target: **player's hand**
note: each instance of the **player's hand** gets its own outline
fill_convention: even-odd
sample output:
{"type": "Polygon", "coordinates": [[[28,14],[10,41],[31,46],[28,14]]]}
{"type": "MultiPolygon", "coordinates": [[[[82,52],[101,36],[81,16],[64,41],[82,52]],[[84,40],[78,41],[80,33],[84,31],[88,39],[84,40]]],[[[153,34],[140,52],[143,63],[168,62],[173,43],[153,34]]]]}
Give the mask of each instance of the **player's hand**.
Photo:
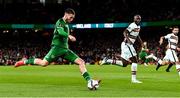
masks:
{"type": "Polygon", "coordinates": [[[164,37],[161,37],[159,41],[159,44],[162,45],[164,37]]]}
{"type": "Polygon", "coordinates": [[[170,48],[168,44],[166,47],[166,49],[169,49],[170,48]]]}
{"type": "Polygon", "coordinates": [[[180,51],[180,48],[177,48],[177,51],[180,51]]]}
{"type": "Polygon", "coordinates": [[[162,45],[162,41],[159,41],[159,45],[162,45]]]}
{"type": "Polygon", "coordinates": [[[70,35],[68,37],[71,41],[75,42],[73,41],[76,41],[76,38],[74,36],[70,35]]]}

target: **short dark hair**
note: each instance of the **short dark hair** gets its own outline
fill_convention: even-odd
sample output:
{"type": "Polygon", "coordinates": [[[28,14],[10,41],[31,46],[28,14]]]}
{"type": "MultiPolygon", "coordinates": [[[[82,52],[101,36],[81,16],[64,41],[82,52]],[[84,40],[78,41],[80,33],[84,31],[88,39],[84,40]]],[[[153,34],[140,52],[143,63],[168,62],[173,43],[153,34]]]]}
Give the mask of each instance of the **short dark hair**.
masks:
{"type": "Polygon", "coordinates": [[[175,28],[180,28],[178,26],[174,26],[173,25],[172,30],[175,28]]]}
{"type": "Polygon", "coordinates": [[[72,14],[76,15],[75,14],[75,11],[71,8],[67,8],[65,11],[65,13],[72,14]]]}
{"type": "Polygon", "coordinates": [[[141,15],[137,14],[135,15],[133,16],[135,17],[141,17],[141,15]]]}

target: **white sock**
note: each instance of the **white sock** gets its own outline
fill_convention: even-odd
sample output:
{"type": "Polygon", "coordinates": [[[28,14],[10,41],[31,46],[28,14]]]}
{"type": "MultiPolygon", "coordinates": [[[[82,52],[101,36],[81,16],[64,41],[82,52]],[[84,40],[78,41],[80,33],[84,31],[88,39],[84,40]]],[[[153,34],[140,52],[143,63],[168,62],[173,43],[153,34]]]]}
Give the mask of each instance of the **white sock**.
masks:
{"type": "Polygon", "coordinates": [[[109,59],[105,62],[112,64],[116,64],[122,66],[123,66],[123,62],[121,60],[117,60],[109,59]]]}
{"type": "Polygon", "coordinates": [[[119,60],[116,60],[115,64],[116,63],[118,65],[123,66],[123,62],[119,60]]]}
{"type": "Polygon", "coordinates": [[[159,59],[155,56],[151,57],[155,60],[159,59]]]}
{"type": "Polygon", "coordinates": [[[180,65],[178,64],[176,66],[176,70],[178,71],[179,77],[180,75],[180,65]]]}
{"type": "Polygon", "coordinates": [[[162,60],[160,59],[159,58],[158,63],[162,65],[162,60]]]}
{"type": "Polygon", "coordinates": [[[153,58],[153,54],[151,54],[145,57],[146,59],[153,58]]]}
{"type": "Polygon", "coordinates": [[[109,59],[105,62],[112,64],[113,62],[113,60],[111,59],[109,59]]]}
{"type": "Polygon", "coordinates": [[[132,63],[131,68],[132,75],[131,80],[136,80],[136,76],[137,68],[137,63],[132,63]]]}

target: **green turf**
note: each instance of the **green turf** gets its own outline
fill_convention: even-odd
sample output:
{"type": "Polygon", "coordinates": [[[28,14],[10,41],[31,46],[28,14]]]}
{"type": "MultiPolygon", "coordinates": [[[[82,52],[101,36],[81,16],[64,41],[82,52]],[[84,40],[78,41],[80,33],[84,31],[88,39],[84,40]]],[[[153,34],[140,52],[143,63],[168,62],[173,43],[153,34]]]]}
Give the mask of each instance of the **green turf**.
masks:
{"type": "Polygon", "coordinates": [[[173,97],[180,97],[180,78],[177,73],[174,66],[169,73],[165,72],[165,67],[160,68],[159,71],[155,71],[155,66],[150,66],[146,67],[142,65],[138,67],[138,79],[144,82],[141,84],[132,84],[130,81],[131,76],[130,69],[130,65],[126,68],[122,68],[117,66],[107,65],[101,67],[93,65],[86,66],[93,77],[98,79],[102,79],[102,83],[97,91],[89,91],[86,86],[86,82],[80,74],[77,66],[60,65],[58,66],[50,66],[46,67],[32,66],[25,66],[18,68],[3,66],[0,67],[0,97],[10,96],[11,97],[38,97],[43,96],[50,97],[82,97],[173,97]]]}

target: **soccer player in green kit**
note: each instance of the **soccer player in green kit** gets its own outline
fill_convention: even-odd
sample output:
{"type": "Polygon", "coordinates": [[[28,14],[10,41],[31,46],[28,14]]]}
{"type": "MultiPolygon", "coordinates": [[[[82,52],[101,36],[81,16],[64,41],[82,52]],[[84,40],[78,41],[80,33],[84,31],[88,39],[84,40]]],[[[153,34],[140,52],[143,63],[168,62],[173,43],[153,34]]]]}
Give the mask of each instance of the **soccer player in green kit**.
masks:
{"type": "Polygon", "coordinates": [[[144,42],[143,44],[144,48],[143,46],[141,50],[139,53],[139,58],[142,62],[142,64],[143,62],[145,66],[148,66],[148,63],[151,61],[149,60],[153,58],[153,54],[148,55],[149,49],[147,47],[147,42],[144,42]]]}
{"type": "Polygon", "coordinates": [[[43,66],[47,66],[50,63],[54,61],[59,57],[62,57],[67,60],[75,63],[79,65],[79,68],[82,75],[88,83],[88,88],[94,86],[92,82],[96,82],[99,86],[100,80],[95,80],[91,79],[91,78],[88,72],[87,71],[84,60],[83,60],[72,51],[69,49],[68,44],[68,40],[73,41],[73,42],[77,40],[76,39],[74,36],[70,35],[69,34],[69,28],[68,23],[71,23],[75,17],[75,11],[73,9],[69,8],[67,9],[66,9],[63,17],[57,21],[55,27],[54,34],[51,45],[51,48],[47,55],[45,56],[43,60],[38,58],[35,58],[24,60],[19,61],[15,63],[15,67],[17,67],[30,64],[34,65],[35,64],[43,66]]]}

